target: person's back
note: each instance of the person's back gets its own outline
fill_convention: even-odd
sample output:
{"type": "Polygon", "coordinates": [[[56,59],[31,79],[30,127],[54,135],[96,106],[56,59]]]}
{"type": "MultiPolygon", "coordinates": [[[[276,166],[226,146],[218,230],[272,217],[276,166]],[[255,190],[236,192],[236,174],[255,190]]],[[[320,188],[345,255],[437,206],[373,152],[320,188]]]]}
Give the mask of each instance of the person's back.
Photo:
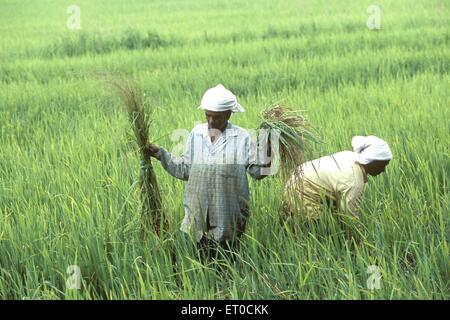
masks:
{"type": "Polygon", "coordinates": [[[304,178],[323,187],[331,193],[333,193],[344,191],[348,186],[353,186],[357,183],[364,182],[366,178],[363,168],[355,161],[356,157],[355,153],[351,151],[343,151],[304,163],[301,167],[304,178]]]}
{"type": "MultiPolygon", "coordinates": [[[[317,218],[319,214],[321,205],[324,201],[329,205],[337,208],[345,205],[344,197],[349,196],[349,191],[353,197],[362,193],[364,184],[366,180],[366,175],[363,168],[355,161],[356,157],[355,153],[350,151],[343,151],[306,162],[297,168],[296,174],[292,175],[286,186],[286,192],[291,193],[291,197],[298,197],[300,194],[300,199],[308,217],[313,218],[317,218]]],[[[291,198],[291,202],[296,200],[291,198]]]]}
{"type": "Polygon", "coordinates": [[[293,212],[299,209],[309,218],[318,218],[324,202],[335,210],[346,211],[354,216],[358,216],[358,209],[364,186],[367,181],[367,174],[377,175],[382,172],[392,156],[387,143],[376,137],[356,137],[352,140],[355,152],[349,151],[343,151],[304,163],[297,168],[286,184],[284,201],[287,211],[293,212]]]}

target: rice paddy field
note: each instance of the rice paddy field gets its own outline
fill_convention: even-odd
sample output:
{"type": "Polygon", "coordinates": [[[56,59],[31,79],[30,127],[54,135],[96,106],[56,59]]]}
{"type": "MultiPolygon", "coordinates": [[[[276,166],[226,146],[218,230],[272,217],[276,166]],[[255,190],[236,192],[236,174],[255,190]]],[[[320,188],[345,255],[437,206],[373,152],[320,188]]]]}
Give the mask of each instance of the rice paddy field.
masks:
{"type": "Polygon", "coordinates": [[[369,28],[367,23],[373,14],[368,1],[169,0],[97,1],[33,1],[1,0],[0,11],[0,299],[450,299],[449,223],[450,193],[450,2],[441,0],[379,1],[380,28],[369,28]],[[142,86],[152,107],[150,134],[154,142],[178,154],[188,133],[198,122],[205,122],[203,111],[196,109],[205,90],[221,83],[234,92],[247,112],[232,116],[231,122],[246,129],[257,129],[263,108],[277,101],[303,110],[323,141],[312,146],[311,158],[349,149],[353,135],[375,135],[387,140],[394,156],[384,175],[369,179],[362,204],[360,221],[347,223],[326,212],[320,220],[307,226],[295,220],[280,223],[279,214],[283,181],[277,176],[251,182],[251,217],[236,260],[201,261],[190,244],[182,241],[178,230],[183,217],[182,199],[185,183],[170,176],[153,161],[170,230],[163,236],[140,237],[139,158],[129,122],[118,97],[99,83],[97,73],[120,72],[134,77],[142,86]],[[72,20],[71,4],[79,7],[79,30],[72,20]],[[81,283],[73,286],[76,275],[81,283]],[[177,256],[175,266],[171,251],[177,256]]]}

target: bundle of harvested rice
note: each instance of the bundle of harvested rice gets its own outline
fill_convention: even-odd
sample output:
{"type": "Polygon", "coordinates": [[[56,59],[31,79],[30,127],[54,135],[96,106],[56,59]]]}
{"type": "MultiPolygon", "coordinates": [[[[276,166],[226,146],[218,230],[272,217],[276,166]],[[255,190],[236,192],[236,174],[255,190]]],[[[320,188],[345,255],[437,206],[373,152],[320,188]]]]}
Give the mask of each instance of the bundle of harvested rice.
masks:
{"type": "Polygon", "coordinates": [[[155,173],[152,165],[150,156],[146,152],[149,141],[149,132],[150,118],[145,111],[148,107],[142,88],[137,82],[125,76],[110,75],[103,78],[106,84],[113,88],[125,107],[134,132],[135,139],[140,151],[141,161],[140,175],[139,180],[141,202],[142,230],[145,237],[148,229],[152,229],[157,235],[160,235],[161,228],[167,229],[167,217],[163,216],[160,191],[158,185],[155,173]]]}
{"type": "MultiPolygon", "coordinates": [[[[311,153],[311,144],[318,141],[317,135],[303,114],[301,110],[294,110],[288,107],[280,105],[274,105],[264,110],[261,115],[262,119],[259,129],[269,129],[269,135],[269,141],[273,141],[270,136],[274,132],[276,132],[279,140],[277,146],[279,150],[272,150],[273,154],[271,156],[278,156],[279,171],[282,182],[286,185],[293,180],[302,179],[302,171],[299,170],[300,166],[311,153]]],[[[283,200],[280,209],[280,215],[285,218],[297,210],[301,205],[302,193],[297,190],[287,187],[284,191],[283,200]]]]}
{"type": "Polygon", "coordinates": [[[288,107],[280,105],[275,105],[264,110],[261,115],[262,121],[260,125],[260,129],[269,129],[269,133],[274,130],[279,133],[279,149],[278,151],[280,163],[280,173],[283,178],[287,178],[294,168],[301,164],[305,158],[305,155],[311,151],[310,146],[311,142],[318,142],[312,127],[303,115],[301,110],[294,110],[288,107]]]}

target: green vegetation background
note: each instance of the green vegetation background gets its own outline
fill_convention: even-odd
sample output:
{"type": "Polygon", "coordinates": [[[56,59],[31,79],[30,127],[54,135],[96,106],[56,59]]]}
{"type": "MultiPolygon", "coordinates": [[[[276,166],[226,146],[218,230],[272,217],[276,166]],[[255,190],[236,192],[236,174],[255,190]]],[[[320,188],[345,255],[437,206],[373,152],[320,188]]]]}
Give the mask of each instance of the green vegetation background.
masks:
{"type": "Polygon", "coordinates": [[[449,260],[450,82],[450,4],[446,1],[381,1],[381,31],[366,28],[368,1],[179,1],[75,1],[81,10],[81,30],[68,30],[68,1],[1,1],[0,8],[0,299],[129,299],[196,298],[271,299],[449,299],[449,260]],[[138,158],[127,118],[117,98],[98,84],[94,74],[105,71],[121,71],[138,78],[155,109],[151,131],[157,142],[170,150],[183,141],[169,138],[174,129],[190,130],[196,122],[204,121],[202,112],[196,109],[205,90],[220,83],[233,90],[248,112],[231,117],[233,123],[246,128],[257,128],[260,110],[276,101],[304,109],[326,143],[315,146],[313,157],[349,149],[352,135],[374,134],[390,142],[394,157],[385,174],[369,181],[365,193],[360,224],[341,224],[324,211],[324,218],[307,228],[297,221],[279,224],[278,213],[282,183],[275,177],[252,183],[251,219],[237,262],[200,263],[192,248],[179,239],[178,228],[183,216],[182,206],[183,182],[176,181],[155,164],[171,232],[164,240],[151,237],[143,242],[139,236],[138,158]],[[69,265],[80,265],[82,280],[80,291],[66,288],[69,265]],[[380,290],[368,289],[368,266],[377,265],[381,273],[380,290]],[[170,251],[176,250],[177,268],[173,268],[170,251]],[[222,263],[225,271],[218,271],[217,264],[222,263]]]}

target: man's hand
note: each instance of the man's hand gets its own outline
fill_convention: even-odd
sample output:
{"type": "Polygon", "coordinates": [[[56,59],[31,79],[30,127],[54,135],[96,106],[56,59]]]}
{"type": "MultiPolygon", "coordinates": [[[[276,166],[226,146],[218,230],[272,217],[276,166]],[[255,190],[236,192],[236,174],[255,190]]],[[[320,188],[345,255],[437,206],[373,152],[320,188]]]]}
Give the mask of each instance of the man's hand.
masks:
{"type": "Polygon", "coordinates": [[[149,144],[146,145],[143,150],[144,156],[147,159],[151,157],[156,157],[157,152],[159,151],[159,147],[157,145],[149,143],[149,144]]]}

